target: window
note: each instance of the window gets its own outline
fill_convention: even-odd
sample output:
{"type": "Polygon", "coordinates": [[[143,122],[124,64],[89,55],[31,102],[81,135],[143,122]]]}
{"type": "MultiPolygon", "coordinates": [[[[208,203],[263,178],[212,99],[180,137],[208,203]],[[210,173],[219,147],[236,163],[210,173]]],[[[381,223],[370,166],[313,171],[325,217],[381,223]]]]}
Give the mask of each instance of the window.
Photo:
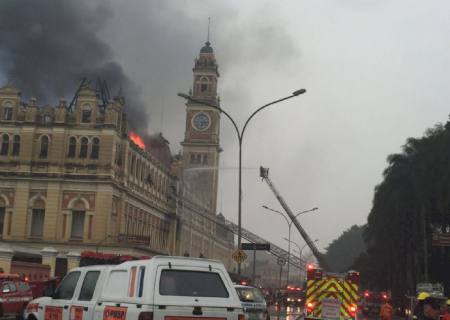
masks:
{"type": "Polygon", "coordinates": [[[74,158],[76,154],[76,138],[74,137],[70,137],[69,141],[68,156],[70,158],[74,158]]]}
{"type": "Polygon", "coordinates": [[[2,142],[0,152],[1,155],[8,155],[9,151],[9,136],[6,134],[5,133],[2,137],[2,142]]]}
{"type": "Polygon", "coordinates": [[[138,279],[138,292],[137,296],[140,297],[144,296],[143,295],[144,283],[145,270],[145,266],[140,266],[139,270],[138,279]]]}
{"type": "Polygon", "coordinates": [[[6,282],[8,283],[4,283],[2,289],[4,294],[5,293],[13,293],[17,291],[17,289],[14,283],[10,282],[6,282]]]}
{"type": "Polygon", "coordinates": [[[63,280],[62,280],[60,284],[57,288],[53,297],[53,299],[57,299],[68,300],[72,299],[78,280],[80,276],[81,272],[77,271],[69,273],[63,280]]]}
{"type": "Polygon", "coordinates": [[[84,227],[85,215],[85,211],[74,211],[73,210],[72,215],[71,237],[71,238],[78,239],[82,239],[84,235],[84,227]]]}
{"type": "Polygon", "coordinates": [[[87,158],[88,148],[88,139],[86,137],[82,137],[84,138],[81,138],[81,143],[79,157],[82,158],[87,158]]]}
{"type": "Polygon", "coordinates": [[[26,292],[30,290],[30,288],[28,284],[29,283],[23,282],[18,282],[17,285],[18,290],[21,292],[26,292]]]}
{"type": "Polygon", "coordinates": [[[89,301],[92,299],[96,286],[100,273],[100,271],[90,271],[88,272],[87,272],[82,285],[79,296],[78,300],[83,301],[89,301]]]}
{"type": "Polygon", "coordinates": [[[184,270],[162,270],[159,286],[159,291],[160,295],[181,296],[212,297],[219,297],[223,298],[230,297],[223,282],[219,274],[212,272],[186,271],[184,270]]]}
{"type": "Polygon", "coordinates": [[[30,235],[34,237],[42,237],[43,233],[44,220],[45,216],[45,209],[41,208],[33,208],[32,211],[32,219],[31,226],[30,235]]]}
{"type": "Polygon", "coordinates": [[[6,120],[12,120],[13,112],[13,111],[12,107],[4,107],[3,119],[6,120]]]}
{"type": "Polygon", "coordinates": [[[99,144],[100,142],[98,138],[93,138],[92,143],[91,158],[94,159],[98,159],[99,155],[99,144]]]}
{"type": "Polygon", "coordinates": [[[47,158],[48,154],[48,152],[49,140],[47,136],[42,136],[41,139],[40,150],[39,157],[42,158],[47,158]]]}
{"type": "Polygon", "coordinates": [[[207,164],[208,162],[208,155],[205,154],[203,155],[202,164],[207,164]]]}
{"type": "Polygon", "coordinates": [[[202,92],[206,92],[208,90],[208,86],[209,82],[208,78],[204,77],[203,76],[200,80],[200,91],[202,92]]]}
{"type": "Polygon", "coordinates": [[[91,110],[85,109],[86,110],[82,110],[82,121],[80,122],[85,123],[89,123],[91,122],[91,118],[92,112],[91,110]]]}
{"type": "Polygon", "coordinates": [[[15,135],[13,139],[13,144],[12,155],[14,156],[18,156],[20,152],[20,136],[16,135],[15,135]]]}
{"type": "Polygon", "coordinates": [[[5,215],[5,208],[3,204],[0,208],[0,236],[4,235],[3,234],[4,225],[5,215]]]}
{"type": "Polygon", "coordinates": [[[50,114],[46,114],[43,116],[43,120],[44,124],[51,124],[52,122],[52,116],[50,114]]]}

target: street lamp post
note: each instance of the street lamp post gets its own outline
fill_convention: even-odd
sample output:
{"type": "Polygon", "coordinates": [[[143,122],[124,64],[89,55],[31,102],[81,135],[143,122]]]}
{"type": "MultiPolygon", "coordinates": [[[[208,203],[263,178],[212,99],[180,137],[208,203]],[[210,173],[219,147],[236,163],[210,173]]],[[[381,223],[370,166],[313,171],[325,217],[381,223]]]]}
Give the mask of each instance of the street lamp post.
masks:
{"type": "MultiPolygon", "coordinates": [[[[205,105],[213,108],[224,114],[231,122],[235,128],[238,140],[239,150],[238,187],[238,249],[242,248],[241,247],[242,229],[241,217],[242,219],[242,144],[245,131],[250,121],[257,113],[266,108],[270,106],[278,103],[298,96],[305,93],[307,89],[300,89],[295,91],[290,95],[286,97],[270,102],[262,106],[257,109],[248,117],[243,126],[242,130],[240,130],[233,118],[225,111],[219,106],[211,104],[201,100],[196,99],[186,94],[182,93],[178,93],[178,96],[183,98],[189,101],[205,105]]],[[[238,263],[238,275],[240,278],[241,272],[241,263],[238,263]]]]}
{"type": "MultiPolygon", "coordinates": [[[[300,247],[297,243],[286,238],[283,239],[287,241],[288,241],[295,245],[297,247],[297,251],[299,255],[299,259],[300,263],[303,261],[307,262],[306,261],[305,258],[304,260],[300,252],[300,247]]],[[[299,281],[301,281],[302,269],[300,266],[299,271],[299,281]]],[[[295,249],[294,250],[295,252],[295,249]]]]}
{"type": "MultiPolygon", "coordinates": [[[[291,229],[293,221],[294,220],[289,220],[283,213],[277,210],[275,210],[264,205],[262,207],[265,209],[278,214],[282,216],[286,221],[288,225],[288,239],[286,239],[288,242],[288,251],[287,264],[287,268],[286,285],[289,285],[290,264],[290,257],[291,233],[291,229]]],[[[315,206],[314,208],[300,212],[295,215],[295,218],[302,214],[314,211],[319,209],[315,206]]]]}

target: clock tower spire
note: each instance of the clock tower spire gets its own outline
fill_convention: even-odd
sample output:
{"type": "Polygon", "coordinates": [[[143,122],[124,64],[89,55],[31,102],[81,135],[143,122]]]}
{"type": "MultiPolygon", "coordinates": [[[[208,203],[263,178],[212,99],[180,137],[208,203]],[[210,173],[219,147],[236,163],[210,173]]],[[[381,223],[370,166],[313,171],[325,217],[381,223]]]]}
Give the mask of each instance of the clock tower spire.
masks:
{"type": "Polygon", "coordinates": [[[208,27],[208,36],[204,46],[200,50],[198,57],[195,59],[193,71],[193,89],[190,93],[191,97],[197,100],[206,102],[203,104],[190,101],[186,103],[186,125],[184,141],[182,142],[183,152],[183,182],[187,188],[187,191],[194,200],[212,214],[216,214],[218,182],[218,173],[220,146],[219,144],[220,124],[220,112],[216,109],[205,104],[216,105],[220,105],[217,93],[217,86],[219,75],[218,66],[213,49],[209,40],[209,24],[208,27]]]}

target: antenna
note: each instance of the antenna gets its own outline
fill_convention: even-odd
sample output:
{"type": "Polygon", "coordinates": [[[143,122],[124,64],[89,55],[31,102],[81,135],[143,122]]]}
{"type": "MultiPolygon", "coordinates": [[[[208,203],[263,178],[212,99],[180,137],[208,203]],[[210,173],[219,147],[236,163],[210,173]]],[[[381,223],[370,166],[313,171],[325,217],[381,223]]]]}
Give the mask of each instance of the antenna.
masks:
{"type": "Polygon", "coordinates": [[[207,37],[207,41],[208,45],[210,43],[209,38],[210,40],[210,17],[208,17],[208,22],[207,37]]]}

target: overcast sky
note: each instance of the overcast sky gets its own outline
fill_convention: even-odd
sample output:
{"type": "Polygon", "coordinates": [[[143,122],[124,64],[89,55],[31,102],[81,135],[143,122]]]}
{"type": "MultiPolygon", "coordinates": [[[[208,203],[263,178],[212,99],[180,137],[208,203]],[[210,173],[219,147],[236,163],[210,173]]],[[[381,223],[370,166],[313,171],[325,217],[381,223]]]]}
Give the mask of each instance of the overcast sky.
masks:
{"type": "MultiPolygon", "coordinates": [[[[449,113],[450,61],[449,20],[450,3],[446,1],[384,0],[217,1],[171,0],[150,1],[138,0],[107,2],[111,10],[102,27],[94,32],[111,47],[113,57],[130,79],[139,85],[148,108],[149,132],[162,132],[169,139],[173,153],[178,152],[184,132],[185,114],[184,102],[176,96],[177,92],[187,92],[192,85],[192,64],[206,38],[207,20],[211,16],[211,42],[215,51],[221,75],[219,86],[222,105],[241,125],[252,111],[262,104],[287,95],[298,88],[307,88],[306,94],[268,109],[253,119],[245,137],[243,159],[243,226],[286,248],[287,225],[282,218],[261,209],[263,204],[281,210],[280,206],[266,184],[259,179],[258,167],[262,165],[269,167],[271,178],[294,212],[318,206],[321,210],[301,217],[300,221],[313,239],[318,238],[322,249],[352,224],[364,224],[371,207],[374,187],[381,181],[387,155],[398,151],[408,136],[421,136],[427,128],[446,121],[449,113]]],[[[227,119],[223,118],[221,132],[220,192],[219,209],[230,220],[237,221],[237,143],[235,134],[227,119]]],[[[292,238],[302,246],[303,241],[294,229],[292,238]]]]}

